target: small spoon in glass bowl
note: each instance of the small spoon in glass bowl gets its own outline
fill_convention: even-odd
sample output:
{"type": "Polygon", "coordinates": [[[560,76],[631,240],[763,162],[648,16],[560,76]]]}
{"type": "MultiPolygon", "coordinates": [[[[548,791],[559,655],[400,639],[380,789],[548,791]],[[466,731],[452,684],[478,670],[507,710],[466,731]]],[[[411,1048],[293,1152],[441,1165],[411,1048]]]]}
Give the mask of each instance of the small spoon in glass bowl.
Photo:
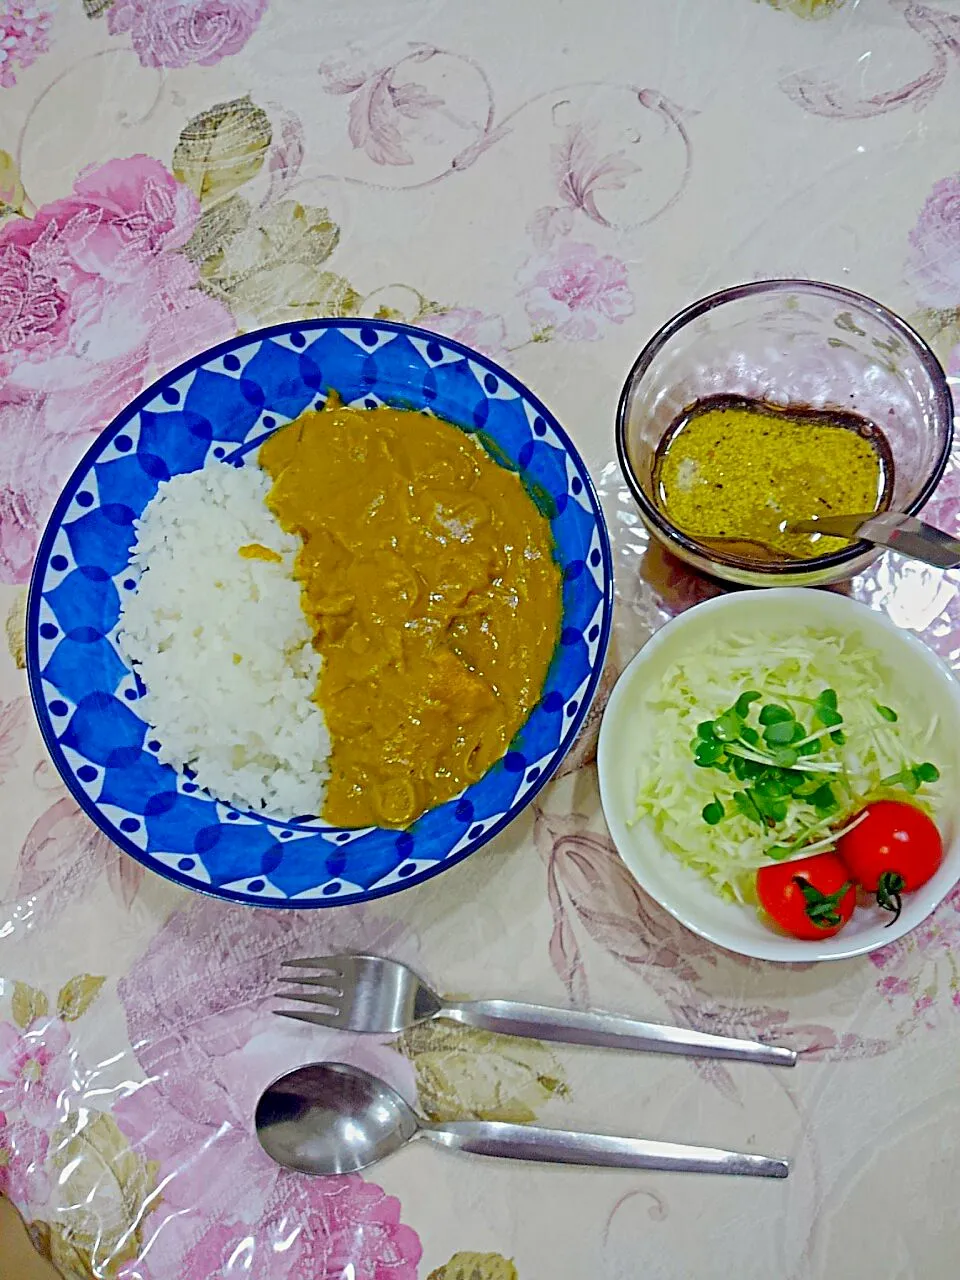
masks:
{"type": "Polygon", "coordinates": [[[527,1125],[471,1120],[434,1124],[420,1117],[389,1085],[364,1070],[345,1063],[323,1062],[300,1067],[275,1080],[262,1094],[255,1112],[256,1135],[265,1151],[281,1166],[312,1175],[352,1174],[397,1151],[418,1137],[448,1149],[518,1160],[608,1167],[748,1175],[784,1179],[790,1170],[786,1161],[774,1157],[643,1139],[561,1131],[527,1125]]]}
{"type": "MultiPolygon", "coordinates": [[[[960,567],[960,539],[955,538],[913,516],[900,512],[872,513],[821,517],[805,520],[783,520],[777,527],[777,532],[842,538],[848,541],[865,541],[929,565],[945,569],[960,567]]],[[[706,546],[716,544],[760,547],[785,559],[802,562],[802,558],[790,555],[761,538],[729,535],[711,536],[697,539],[706,546]]]]}

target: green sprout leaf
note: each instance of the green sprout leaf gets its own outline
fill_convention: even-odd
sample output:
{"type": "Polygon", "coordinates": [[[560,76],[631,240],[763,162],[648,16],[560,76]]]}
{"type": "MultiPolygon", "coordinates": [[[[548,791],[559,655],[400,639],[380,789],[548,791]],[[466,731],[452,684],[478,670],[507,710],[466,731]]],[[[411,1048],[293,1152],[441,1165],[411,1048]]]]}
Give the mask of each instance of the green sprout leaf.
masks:
{"type": "Polygon", "coordinates": [[[843,718],[837,710],[818,704],[816,719],[825,727],[831,727],[839,725],[843,723],[843,718]]]}
{"type": "Polygon", "coordinates": [[[722,742],[705,740],[698,743],[695,749],[694,756],[695,763],[702,767],[711,767],[724,755],[724,748],[722,742]]]}
{"type": "Polygon", "coordinates": [[[750,707],[752,703],[759,700],[762,695],[758,692],[754,690],[748,690],[741,694],[738,698],[734,706],[735,711],[741,718],[745,719],[749,713],[750,707]]]}
{"type": "Polygon", "coordinates": [[[725,810],[723,805],[719,800],[715,794],[713,801],[704,806],[702,810],[702,817],[704,822],[711,826],[715,825],[721,821],[725,815],[725,810]]]}
{"type": "Polygon", "coordinates": [[[781,845],[775,845],[765,849],[765,855],[775,861],[782,861],[789,857],[794,851],[793,847],[781,845]]]}
{"type": "Polygon", "coordinates": [[[790,795],[792,789],[784,771],[779,769],[769,769],[764,771],[756,783],[755,790],[761,795],[767,798],[780,798],[790,795]]]}
{"type": "Polygon", "coordinates": [[[764,705],[759,714],[759,721],[761,725],[766,726],[793,721],[795,717],[789,709],[778,704],[771,703],[764,705]]]}
{"type": "Polygon", "coordinates": [[[835,811],[838,807],[837,799],[830,784],[825,782],[820,785],[808,798],[809,802],[817,811],[819,817],[823,817],[835,811]]]}
{"type": "Polygon", "coordinates": [[[899,771],[886,777],[881,780],[881,786],[894,787],[900,786],[910,794],[915,794],[923,784],[937,781],[940,776],[940,770],[931,762],[927,761],[914,766],[906,765],[899,771]]]}
{"type": "MultiPolygon", "coordinates": [[[[729,776],[730,785],[701,809],[702,820],[712,828],[735,812],[775,838],[780,824],[797,817],[790,834],[764,851],[775,862],[814,846],[830,846],[831,832],[856,794],[845,765],[833,748],[844,746],[848,734],[835,689],[825,688],[813,699],[789,695],[790,706],[774,701],[764,702],[761,692],[748,687],[714,719],[700,721],[690,747],[695,765],[729,776]],[[791,706],[810,708],[798,715],[791,706]]],[[[915,764],[904,763],[897,772],[882,780],[881,786],[899,788],[911,796],[925,784],[936,782],[940,775],[934,763],[925,761],[915,764]]],[[[884,704],[874,702],[878,716],[892,725],[898,722],[898,713],[884,704]]],[[[835,903],[813,904],[813,914],[833,918],[835,903]]]]}
{"type": "Polygon", "coordinates": [[[794,730],[799,727],[794,720],[788,721],[776,721],[767,725],[763,734],[764,741],[771,746],[781,746],[791,744],[794,740],[794,730]]]}
{"type": "Polygon", "coordinates": [[[754,779],[760,776],[766,766],[756,761],[736,755],[732,756],[734,776],[739,780],[746,781],[754,779]]]}
{"type": "Polygon", "coordinates": [[[722,742],[735,742],[739,737],[744,726],[742,717],[732,708],[721,715],[713,724],[714,736],[722,742]]]}
{"type": "Polygon", "coordinates": [[[747,791],[736,791],[733,796],[734,803],[741,814],[749,820],[763,827],[767,826],[764,817],[758,808],[753,796],[747,791]]]}

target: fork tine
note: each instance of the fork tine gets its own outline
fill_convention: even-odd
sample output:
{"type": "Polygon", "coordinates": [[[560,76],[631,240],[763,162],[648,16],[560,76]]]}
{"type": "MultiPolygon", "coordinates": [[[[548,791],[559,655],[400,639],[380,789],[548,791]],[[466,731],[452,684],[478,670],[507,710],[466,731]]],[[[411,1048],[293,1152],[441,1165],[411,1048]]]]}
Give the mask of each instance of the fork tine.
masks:
{"type": "Polygon", "coordinates": [[[304,969],[320,973],[327,973],[335,977],[341,977],[343,971],[336,965],[324,960],[315,960],[309,958],[303,959],[281,960],[281,968],[304,969]]]}
{"type": "Polygon", "coordinates": [[[333,997],[341,997],[343,980],[339,975],[331,974],[318,976],[308,975],[301,976],[289,975],[284,975],[283,980],[293,983],[327,989],[333,997]]]}
{"type": "Polygon", "coordinates": [[[339,1006],[335,998],[331,998],[322,993],[313,994],[290,991],[279,991],[273,994],[275,999],[286,999],[323,1006],[330,1009],[331,1014],[337,1014],[339,1006]]]}
{"type": "Polygon", "coordinates": [[[275,1015],[319,1026],[329,1027],[334,1025],[333,1019],[319,1012],[312,1012],[288,1010],[273,1010],[275,1015]]]}
{"type": "Polygon", "coordinates": [[[354,956],[338,955],[329,955],[327,956],[299,957],[281,960],[281,965],[288,967],[295,967],[322,970],[331,970],[337,973],[347,973],[353,968],[354,956]]]}

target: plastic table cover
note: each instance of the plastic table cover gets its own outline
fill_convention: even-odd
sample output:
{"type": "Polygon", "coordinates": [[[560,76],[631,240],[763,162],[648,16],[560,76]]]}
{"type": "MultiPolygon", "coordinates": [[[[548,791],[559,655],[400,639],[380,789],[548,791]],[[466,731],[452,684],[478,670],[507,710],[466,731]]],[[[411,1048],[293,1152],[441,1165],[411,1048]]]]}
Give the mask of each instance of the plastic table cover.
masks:
{"type": "MultiPolygon", "coordinates": [[[[592,760],[601,700],[562,774],[495,843],[426,886],[360,909],[281,914],[221,904],[175,889],[114,850],[78,812],[44,757],[25,693],[21,617],[33,551],[57,489],[92,436],[161,369],[237,331],[301,316],[381,314],[449,333],[501,360],[551,405],[591,464],[609,514],[618,572],[618,617],[607,682],[664,619],[716,590],[649,545],[613,463],[612,418],[623,376],[641,344],[671,312],[710,290],[750,278],[789,274],[832,280],[880,298],[913,322],[960,373],[960,177],[956,170],[959,0],[541,0],[368,0],[0,0],[0,579],[8,642],[0,664],[0,1187],[25,1217],[37,1247],[67,1276],[162,1280],[244,1276],[253,1280],[541,1280],[545,1277],[880,1276],[932,1280],[954,1274],[960,1239],[957,1215],[960,890],[904,941],[851,963],[794,968],[744,961],[697,940],[639,892],[621,865],[603,827],[592,760]],[[311,1181],[279,1170],[260,1152],[250,1125],[257,1090],[286,1067],[330,1055],[380,1071],[431,1116],[507,1118],[768,1150],[795,1160],[786,1184],[512,1165],[413,1148],[363,1176],[311,1181]],[[377,1042],[281,1023],[268,1012],[280,957],[350,948],[380,950],[412,962],[444,991],[592,1005],[795,1045],[803,1055],[795,1071],[551,1047],[439,1026],[377,1042]]],[[[856,596],[917,632],[950,662],[960,661],[960,577],[887,557],[851,585],[856,596]]],[[[952,465],[927,514],[956,532],[960,478],[952,465]]]]}

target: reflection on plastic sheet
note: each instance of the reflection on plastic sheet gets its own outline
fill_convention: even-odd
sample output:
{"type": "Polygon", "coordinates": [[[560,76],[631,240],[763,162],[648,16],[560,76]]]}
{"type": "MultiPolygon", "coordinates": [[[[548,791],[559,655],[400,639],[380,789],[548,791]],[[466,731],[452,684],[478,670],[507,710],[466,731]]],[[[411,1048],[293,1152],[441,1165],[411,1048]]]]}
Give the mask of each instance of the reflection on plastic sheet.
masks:
{"type": "MultiPolygon", "coordinates": [[[[651,634],[674,615],[729,588],[693,571],[650,537],[615,461],[610,462],[599,472],[597,487],[608,523],[615,564],[615,661],[622,667],[651,634]]],[[[941,571],[886,552],[864,572],[839,588],[872,608],[886,612],[897,625],[913,631],[954,667],[960,666],[960,570],[941,571]]],[[[950,534],[957,534],[960,523],[960,451],[958,447],[935,496],[922,515],[950,534]]]]}

